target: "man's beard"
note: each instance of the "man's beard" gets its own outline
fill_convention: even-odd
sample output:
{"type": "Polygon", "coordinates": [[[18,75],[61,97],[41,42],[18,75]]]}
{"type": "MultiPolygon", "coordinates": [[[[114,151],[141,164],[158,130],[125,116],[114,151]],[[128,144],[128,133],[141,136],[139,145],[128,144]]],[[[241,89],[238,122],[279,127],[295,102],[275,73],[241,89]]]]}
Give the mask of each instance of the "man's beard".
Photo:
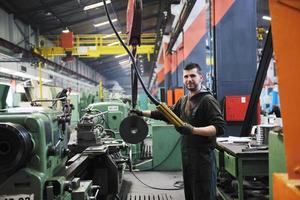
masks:
{"type": "Polygon", "coordinates": [[[187,87],[188,90],[192,92],[198,91],[200,87],[195,85],[192,86],[194,87],[187,87]]]}

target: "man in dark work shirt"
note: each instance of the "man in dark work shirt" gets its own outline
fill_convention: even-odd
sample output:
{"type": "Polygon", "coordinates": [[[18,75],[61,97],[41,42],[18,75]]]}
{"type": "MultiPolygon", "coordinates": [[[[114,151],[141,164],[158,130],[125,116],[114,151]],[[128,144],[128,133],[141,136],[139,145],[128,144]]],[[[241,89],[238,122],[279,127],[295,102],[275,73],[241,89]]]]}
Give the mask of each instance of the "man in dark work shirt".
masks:
{"type": "MultiPolygon", "coordinates": [[[[224,127],[225,123],[217,101],[208,90],[202,85],[203,77],[200,66],[195,63],[191,63],[186,65],[183,71],[183,82],[188,91],[188,95],[181,97],[176,104],[172,107],[172,111],[185,122],[183,126],[175,127],[178,132],[182,135],[181,152],[182,150],[182,161],[184,185],[185,199],[188,200],[216,200],[216,171],[214,150],[216,142],[216,136],[222,135],[224,132],[224,127]]],[[[152,111],[146,111],[134,110],[135,113],[141,116],[150,117],[155,119],[167,121],[165,117],[158,110],[152,111]]]]}

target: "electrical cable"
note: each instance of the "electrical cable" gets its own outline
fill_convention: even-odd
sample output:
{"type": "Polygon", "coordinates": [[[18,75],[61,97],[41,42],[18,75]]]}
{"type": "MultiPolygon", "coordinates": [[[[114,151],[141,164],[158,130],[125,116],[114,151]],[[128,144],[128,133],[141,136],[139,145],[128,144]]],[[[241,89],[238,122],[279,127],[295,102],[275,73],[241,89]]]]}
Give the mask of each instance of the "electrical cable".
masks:
{"type": "MultiPolygon", "coordinates": [[[[147,184],[140,180],[132,170],[131,171],[131,172],[135,178],[139,181],[144,185],[152,189],[161,190],[178,190],[182,189],[184,185],[183,186],[183,181],[176,181],[173,185],[174,188],[160,188],[151,186],[147,184]]],[[[145,171],[149,171],[154,169],[158,167],[164,163],[172,154],[176,148],[180,140],[180,138],[179,138],[174,146],[170,152],[163,161],[162,161],[157,165],[153,167],[150,169],[142,170],[145,171]]]]}
{"type": "Polygon", "coordinates": [[[146,94],[149,98],[156,106],[160,105],[160,102],[152,96],[148,90],[147,89],[143,81],[136,65],[135,60],[132,54],[123,41],[115,28],[111,20],[107,7],[106,1],[104,0],[102,0],[105,9],[106,15],[111,26],[118,39],[128,54],[132,62],[132,64],[134,68],[138,78],[146,94]]]}
{"type": "MultiPolygon", "coordinates": [[[[136,65],[135,59],[133,55],[129,50],[125,44],[116,30],[111,20],[110,16],[108,12],[107,6],[105,0],[102,0],[105,9],[106,15],[110,24],[118,39],[130,57],[130,58],[132,62],[132,66],[134,67],[135,71],[135,73],[141,84],[146,94],[151,101],[156,105],[158,110],[173,124],[176,126],[181,126],[185,123],[165,104],[160,102],[150,94],[150,93],[146,87],[142,79],[138,69],[136,65]]],[[[132,47],[135,48],[135,46],[132,47]]]]}
{"type": "Polygon", "coordinates": [[[131,171],[132,175],[141,183],[147,187],[152,188],[150,189],[161,190],[179,190],[183,188],[181,185],[180,187],[178,186],[179,187],[175,186],[179,183],[178,181],[173,184],[174,188],[166,188],[154,187],[145,183],[139,178],[137,176],[133,171],[131,171]]]}
{"type": "Polygon", "coordinates": [[[181,138],[179,138],[175,144],[172,149],[169,153],[160,163],[155,166],[154,166],[151,168],[143,170],[144,171],[148,171],[153,170],[158,167],[162,165],[172,154],[175,150],[177,146],[178,145],[181,138]]]}
{"type": "MultiPolygon", "coordinates": [[[[106,1],[104,0],[102,0],[105,9],[106,15],[111,26],[115,34],[122,45],[128,54],[132,62],[132,64],[135,70],[135,72],[146,94],[153,103],[157,106],[161,105],[161,103],[156,99],[152,96],[146,87],[142,79],[138,69],[136,65],[135,58],[127,47],[116,30],[111,20],[107,7],[106,1]]],[[[178,190],[182,188],[160,188],[151,186],[145,183],[138,178],[133,171],[131,173],[133,174],[135,178],[141,182],[141,183],[150,188],[158,190],[178,190]]],[[[166,157],[168,158],[170,155],[170,154],[166,157]]],[[[177,145],[178,144],[174,145],[177,146],[177,145]]],[[[173,149],[172,151],[174,151],[173,149]]]]}

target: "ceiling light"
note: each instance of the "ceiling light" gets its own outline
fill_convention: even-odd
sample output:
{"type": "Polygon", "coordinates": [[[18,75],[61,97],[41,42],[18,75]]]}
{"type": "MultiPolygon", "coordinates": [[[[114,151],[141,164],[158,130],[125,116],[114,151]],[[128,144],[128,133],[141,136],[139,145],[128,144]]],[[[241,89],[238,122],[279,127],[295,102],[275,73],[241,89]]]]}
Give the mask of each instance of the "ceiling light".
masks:
{"type": "Polygon", "coordinates": [[[114,42],[107,45],[108,46],[112,46],[120,43],[118,42],[114,42]]]}
{"type": "MultiPolygon", "coordinates": [[[[83,10],[86,10],[84,11],[88,10],[100,7],[104,5],[103,2],[99,2],[99,3],[92,4],[84,7],[83,10]]],[[[107,4],[111,3],[111,1],[109,0],[107,0],[106,3],[107,4]]]]}
{"type": "Polygon", "coordinates": [[[6,68],[0,67],[0,72],[3,73],[9,74],[13,73],[12,70],[6,68]]]}
{"type": "MultiPolygon", "coordinates": [[[[0,72],[3,73],[15,76],[29,79],[38,80],[40,79],[36,76],[26,73],[21,72],[14,70],[9,69],[2,67],[0,67],[0,72]]],[[[53,81],[48,79],[42,78],[42,79],[42,80],[44,83],[49,82],[53,81]]]]}
{"type": "Polygon", "coordinates": [[[121,57],[128,56],[128,54],[126,53],[124,54],[123,54],[115,56],[115,58],[120,58],[121,57]]]}
{"type": "Polygon", "coordinates": [[[66,29],[62,30],[62,33],[69,33],[70,32],[68,28],[66,26],[66,29]]]}
{"type": "MultiPolygon", "coordinates": [[[[103,38],[108,38],[116,35],[114,34],[116,33],[111,33],[113,34],[104,35],[103,38]]],[[[121,34],[121,31],[118,31],[120,32],[116,32],[119,34],[121,34]]]]}
{"type": "Polygon", "coordinates": [[[271,17],[269,16],[263,16],[262,19],[266,20],[271,21],[271,17]]]}
{"type": "Polygon", "coordinates": [[[53,14],[50,12],[45,12],[46,17],[47,16],[51,16],[53,14]]]}
{"type": "Polygon", "coordinates": [[[123,60],[118,63],[121,65],[127,63],[129,64],[129,60],[123,60]]]}
{"type": "MultiPolygon", "coordinates": [[[[109,24],[109,21],[104,21],[106,22],[97,23],[99,24],[94,24],[94,27],[98,27],[103,26],[109,24]]],[[[117,19],[113,19],[110,21],[115,22],[117,21],[117,19]]]]}

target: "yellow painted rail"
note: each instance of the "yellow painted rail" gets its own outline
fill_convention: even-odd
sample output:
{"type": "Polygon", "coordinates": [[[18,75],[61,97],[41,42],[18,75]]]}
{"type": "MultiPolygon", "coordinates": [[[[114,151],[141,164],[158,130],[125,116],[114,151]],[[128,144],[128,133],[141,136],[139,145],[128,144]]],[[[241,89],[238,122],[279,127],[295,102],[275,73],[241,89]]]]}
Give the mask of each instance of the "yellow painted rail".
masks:
{"type": "MultiPolygon", "coordinates": [[[[114,34],[83,34],[79,35],[74,35],[74,48],[63,48],[59,46],[59,35],[46,35],[42,38],[46,38],[52,42],[51,46],[43,46],[36,49],[36,51],[46,57],[62,56],[66,55],[66,51],[69,54],[80,57],[91,58],[99,57],[105,55],[116,55],[125,54],[126,52],[119,42],[114,34]]],[[[150,54],[153,54],[155,45],[156,38],[156,34],[152,33],[144,33],[141,37],[141,46],[137,47],[137,54],[147,54],[150,60],[150,54]]],[[[127,34],[119,34],[125,43],[126,43],[127,34]]]]}

